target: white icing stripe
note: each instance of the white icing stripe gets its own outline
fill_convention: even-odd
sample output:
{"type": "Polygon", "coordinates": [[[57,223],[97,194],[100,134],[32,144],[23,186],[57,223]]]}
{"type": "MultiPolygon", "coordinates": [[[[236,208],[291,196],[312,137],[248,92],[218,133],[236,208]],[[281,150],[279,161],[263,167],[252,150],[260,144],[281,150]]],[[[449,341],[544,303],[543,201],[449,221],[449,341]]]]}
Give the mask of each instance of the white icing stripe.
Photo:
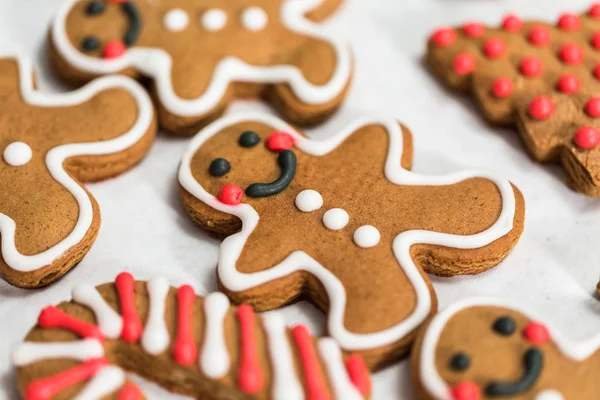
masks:
{"type": "Polygon", "coordinates": [[[298,67],[288,65],[270,66],[252,66],[235,57],[224,58],[215,69],[210,85],[203,95],[195,99],[184,99],[176,95],[171,81],[172,71],[172,59],[165,50],[157,48],[135,47],[128,50],[123,57],[108,60],[91,57],[81,52],[72,45],[66,34],[66,22],[69,11],[77,0],[66,0],[59,9],[52,27],[52,41],[57,50],[68,63],[78,69],[95,74],[107,74],[116,73],[129,67],[133,67],[154,79],[161,104],[170,112],[185,117],[198,116],[209,112],[217,106],[226,93],[231,82],[240,81],[263,83],[287,83],[301,102],[308,104],[324,104],[330,102],[341,94],[351,78],[351,58],[349,50],[344,43],[326,32],[318,25],[306,19],[305,14],[320,5],[321,0],[300,0],[286,1],[281,10],[282,23],[292,31],[328,42],[336,54],[337,66],[328,82],[322,85],[315,85],[306,80],[298,67]]]}
{"type": "Polygon", "coordinates": [[[273,400],[301,400],[305,398],[303,387],[299,380],[294,368],[294,360],[287,335],[285,326],[282,319],[278,316],[274,314],[267,314],[263,316],[263,325],[267,335],[273,377],[272,380],[272,394],[273,400]]]}
{"type": "Polygon", "coordinates": [[[79,361],[86,361],[90,359],[102,357],[104,354],[104,349],[101,343],[94,339],[87,339],[83,340],[68,342],[25,342],[19,345],[12,353],[12,361],[14,366],[19,367],[25,366],[39,361],[53,359],[67,359],[79,361]]]}
{"type": "Polygon", "coordinates": [[[289,125],[277,118],[261,114],[239,114],[217,120],[194,137],[184,155],[179,172],[179,183],[190,193],[214,209],[236,216],[242,220],[242,231],[225,239],[221,245],[218,268],[219,279],[229,291],[244,291],[299,271],[309,272],[321,282],[326,290],[330,301],[328,320],[328,331],[345,349],[351,351],[378,348],[398,341],[419,326],[427,317],[432,308],[429,290],[410,254],[410,247],[415,244],[431,244],[464,249],[480,248],[509,233],[512,229],[515,212],[515,195],[509,182],[488,171],[466,171],[438,176],[421,175],[402,168],[399,162],[403,151],[403,136],[400,126],[392,120],[360,119],[333,137],[322,141],[306,138],[289,125]],[[454,184],[471,178],[482,177],[495,183],[501,195],[503,208],[497,221],[487,230],[470,236],[454,235],[420,230],[408,231],[399,234],[393,241],[394,252],[404,272],[416,292],[417,306],[404,321],[382,331],[360,335],[349,331],[343,325],[346,302],[346,293],[343,285],[338,278],[303,251],[295,251],[279,264],[267,270],[249,274],[237,272],[236,263],[247,240],[259,222],[259,215],[250,205],[243,203],[237,206],[230,206],[222,203],[214,196],[206,191],[193,177],[190,166],[195,152],[210,138],[227,127],[246,121],[255,121],[289,133],[294,137],[297,148],[309,154],[319,156],[331,152],[353,133],[361,128],[371,124],[382,125],[387,131],[391,141],[385,166],[385,175],[390,182],[400,185],[422,185],[437,186],[454,184]]]}
{"type": "Polygon", "coordinates": [[[346,400],[358,400],[363,398],[359,391],[353,385],[348,376],[340,348],[334,339],[328,338],[319,339],[318,347],[321,359],[325,364],[330,383],[332,387],[335,399],[346,400]]]}
{"type": "Polygon", "coordinates": [[[166,298],[170,290],[170,286],[166,279],[161,277],[157,277],[147,282],[147,286],[149,294],[149,314],[143,334],[141,343],[145,351],[152,355],[156,355],[160,354],[166,350],[169,344],[170,339],[165,320],[166,298]]]}
{"type": "Polygon", "coordinates": [[[7,52],[1,51],[0,58],[15,58],[19,65],[19,80],[22,98],[28,104],[40,107],[60,107],[80,104],[90,99],[102,91],[112,88],[118,88],[128,91],[137,103],[139,113],[135,123],[129,131],[120,136],[110,140],[99,142],[61,145],[50,150],[46,155],[46,165],[52,177],[74,196],[79,208],[79,217],[73,230],[65,239],[41,253],[33,255],[22,255],[15,246],[16,225],[13,219],[0,212],[0,234],[2,238],[1,248],[3,260],[13,269],[22,272],[31,272],[48,265],[82,240],[91,225],[93,217],[92,203],[87,193],[63,168],[64,161],[68,158],[81,155],[99,155],[116,153],[131,147],[139,141],[151,126],[154,113],[152,103],[143,88],[133,80],[125,77],[115,76],[100,78],[77,90],[67,93],[56,94],[42,93],[35,90],[32,79],[33,69],[30,59],[18,51],[7,52]]]}
{"type": "Polygon", "coordinates": [[[219,379],[226,375],[230,367],[230,357],[225,343],[224,320],[230,305],[228,298],[222,293],[216,292],[207,296],[204,303],[205,315],[205,335],[200,357],[200,368],[207,377],[213,379],[219,379]]]}
{"type": "Polygon", "coordinates": [[[94,311],[97,320],[97,324],[100,328],[101,332],[108,338],[115,339],[121,335],[123,324],[121,316],[111,307],[107,304],[105,300],[100,294],[95,287],[88,284],[80,284],[73,289],[72,294],[73,300],[88,307],[94,311]]]}
{"type": "Polygon", "coordinates": [[[125,373],[119,367],[109,366],[100,370],[94,377],[74,399],[75,400],[99,400],[116,391],[124,385],[126,378],[125,373]]]}
{"type": "MultiPolygon", "coordinates": [[[[492,307],[509,308],[524,314],[530,319],[536,321],[542,321],[543,317],[530,310],[526,310],[522,305],[499,299],[489,298],[473,298],[455,303],[435,316],[428,327],[422,342],[419,372],[419,376],[427,392],[437,399],[444,400],[453,400],[449,387],[439,374],[435,366],[435,356],[437,344],[441,334],[448,321],[459,312],[472,307],[492,307]]],[[[581,361],[588,358],[600,348],[600,336],[596,336],[585,342],[572,342],[554,327],[546,325],[553,341],[564,355],[576,361],[581,361]]]]}

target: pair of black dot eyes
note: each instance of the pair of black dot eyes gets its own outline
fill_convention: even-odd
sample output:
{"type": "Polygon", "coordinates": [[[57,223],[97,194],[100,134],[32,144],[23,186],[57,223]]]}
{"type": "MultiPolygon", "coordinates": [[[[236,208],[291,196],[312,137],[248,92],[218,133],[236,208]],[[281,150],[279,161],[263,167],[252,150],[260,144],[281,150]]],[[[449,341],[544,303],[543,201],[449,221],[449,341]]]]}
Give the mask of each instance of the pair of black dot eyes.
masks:
{"type": "MultiPolygon", "coordinates": [[[[211,162],[209,169],[210,174],[216,177],[220,177],[228,173],[231,168],[230,163],[226,159],[222,158],[217,158],[211,162]]],[[[250,148],[256,146],[261,140],[259,136],[256,132],[250,131],[244,131],[240,136],[238,140],[239,145],[245,148],[250,148]]]]}
{"type": "MultiPolygon", "coordinates": [[[[96,16],[100,15],[104,12],[106,8],[106,4],[102,1],[98,1],[94,0],[89,2],[86,7],[85,10],[86,15],[91,16],[96,16]]],[[[101,41],[97,37],[93,36],[88,36],[83,39],[81,46],[83,50],[90,52],[99,49],[101,45],[101,41]]]]}
{"type": "MultiPolygon", "coordinates": [[[[511,317],[504,316],[495,320],[494,324],[492,325],[492,329],[497,333],[502,336],[511,336],[516,330],[516,325],[515,321],[511,317]]],[[[471,364],[471,359],[466,353],[461,352],[454,354],[450,361],[450,365],[451,369],[461,372],[469,368],[471,364]]]]}

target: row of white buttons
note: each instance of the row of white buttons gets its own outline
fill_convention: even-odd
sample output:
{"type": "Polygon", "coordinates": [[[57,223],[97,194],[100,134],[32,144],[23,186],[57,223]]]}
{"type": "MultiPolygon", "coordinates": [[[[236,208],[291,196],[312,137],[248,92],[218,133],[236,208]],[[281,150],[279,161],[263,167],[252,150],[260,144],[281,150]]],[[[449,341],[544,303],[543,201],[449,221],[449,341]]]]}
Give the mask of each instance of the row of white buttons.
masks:
{"type": "MultiPolygon", "coordinates": [[[[242,11],[241,18],[241,22],[244,27],[251,31],[258,31],[264,29],[268,21],[268,17],[265,11],[259,7],[250,7],[242,11]]],[[[220,9],[214,8],[208,10],[203,13],[200,19],[203,28],[209,31],[217,31],[223,29],[227,22],[228,18],[226,12],[220,9]]],[[[184,30],[189,24],[189,16],[187,12],[180,8],[175,8],[166,13],[163,20],[164,27],[168,30],[173,32],[184,30]]]]}

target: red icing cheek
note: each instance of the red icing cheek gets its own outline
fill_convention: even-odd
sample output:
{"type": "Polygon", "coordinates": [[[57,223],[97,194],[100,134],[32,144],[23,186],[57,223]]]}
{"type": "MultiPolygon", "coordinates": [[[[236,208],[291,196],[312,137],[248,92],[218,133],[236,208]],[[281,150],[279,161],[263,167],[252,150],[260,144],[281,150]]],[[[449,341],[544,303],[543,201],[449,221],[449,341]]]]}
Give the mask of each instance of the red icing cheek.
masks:
{"type": "Polygon", "coordinates": [[[218,199],[223,203],[229,205],[236,205],[240,204],[243,197],[243,192],[241,188],[237,185],[233,184],[226,184],[220,191],[218,195],[218,199]]]}
{"type": "Polygon", "coordinates": [[[294,138],[290,134],[283,132],[275,131],[269,135],[266,141],[266,145],[268,149],[274,152],[280,152],[284,150],[290,150],[294,145],[294,138]]]}
{"type": "Polygon", "coordinates": [[[452,390],[453,399],[458,400],[481,400],[481,392],[479,388],[475,383],[466,381],[467,382],[461,382],[456,385],[452,390]]]}
{"type": "Polygon", "coordinates": [[[550,333],[545,325],[537,322],[532,321],[524,328],[523,333],[524,338],[530,343],[534,345],[541,345],[547,343],[550,339],[550,333]]]}
{"type": "Polygon", "coordinates": [[[125,46],[122,41],[116,40],[112,40],[107,43],[104,48],[103,53],[103,57],[106,59],[113,59],[118,58],[124,55],[126,50],[125,46]]]}

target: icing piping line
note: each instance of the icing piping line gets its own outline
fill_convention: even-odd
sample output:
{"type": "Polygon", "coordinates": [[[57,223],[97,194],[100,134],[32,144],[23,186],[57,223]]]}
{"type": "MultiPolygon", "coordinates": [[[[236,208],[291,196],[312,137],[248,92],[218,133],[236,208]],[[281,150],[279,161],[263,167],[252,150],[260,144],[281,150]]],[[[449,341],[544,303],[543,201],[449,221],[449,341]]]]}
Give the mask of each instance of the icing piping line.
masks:
{"type": "Polygon", "coordinates": [[[287,0],[281,11],[281,19],[289,29],[297,33],[307,35],[328,42],[336,54],[337,67],[329,81],[323,86],[314,85],[307,81],[297,67],[286,65],[263,67],[252,66],[235,57],[228,57],[222,60],[215,69],[210,85],[204,94],[195,99],[183,99],[176,94],[171,81],[172,71],[172,60],[170,55],[162,49],[146,47],[132,47],[120,58],[107,60],[91,57],[82,53],[72,45],[67,36],[66,29],[67,15],[77,0],[67,0],[60,6],[52,27],[52,40],[59,53],[66,59],[68,63],[81,70],[95,74],[106,74],[117,73],[129,67],[133,67],[154,79],[161,103],[172,113],[186,117],[203,115],[216,107],[225,94],[230,83],[237,81],[243,81],[261,83],[288,83],[294,94],[303,102],[309,104],[325,104],[336,98],[343,91],[350,79],[352,70],[350,51],[344,43],[335,37],[326,33],[319,25],[305,18],[305,14],[319,5],[322,0],[287,0]]]}
{"type": "Polygon", "coordinates": [[[360,119],[327,140],[314,140],[304,137],[292,127],[276,117],[262,114],[242,113],[220,119],[205,128],[193,138],[183,157],[179,172],[179,183],[191,194],[214,209],[236,216],[242,220],[242,230],[226,239],[221,243],[218,267],[218,274],[221,282],[230,291],[243,291],[286,276],[297,271],[306,271],[316,277],[326,289],[330,303],[327,330],[342,346],[345,350],[354,351],[381,347],[398,341],[419,326],[427,317],[431,309],[431,300],[428,287],[410,255],[410,247],[415,244],[432,244],[464,249],[481,248],[512,231],[515,212],[515,196],[510,182],[490,172],[479,170],[470,170],[436,176],[422,175],[402,168],[399,162],[402,156],[403,136],[400,126],[394,120],[360,119]],[[222,203],[214,196],[206,191],[193,177],[190,166],[194,154],[207,140],[227,127],[246,121],[254,121],[268,125],[275,129],[288,132],[295,138],[297,147],[308,154],[321,156],[332,151],[354,132],[363,127],[373,124],[382,125],[387,131],[391,142],[385,166],[385,175],[390,182],[400,185],[449,185],[471,178],[486,178],[497,185],[502,199],[502,211],[497,221],[485,231],[469,236],[448,234],[419,230],[407,231],[400,234],[393,240],[393,249],[401,267],[416,291],[418,305],[408,318],[394,326],[378,332],[366,334],[358,334],[348,331],[343,324],[346,299],[344,287],[338,278],[303,251],[295,251],[279,264],[267,270],[254,273],[240,273],[236,268],[236,263],[250,235],[259,222],[259,216],[252,206],[244,203],[237,206],[230,206],[222,203]]]}
{"type": "Polygon", "coordinates": [[[65,160],[73,156],[113,154],[131,147],[142,138],[152,123],[153,115],[153,106],[147,94],[139,84],[130,78],[115,76],[100,78],[75,91],[59,94],[42,93],[34,89],[33,80],[33,67],[30,59],[18,50],[0,52],[0,59],[11,58],[17,61],[19,68],[19,78],[22,98],[28,104],[41,107],[61,107],[81,104],[107,89],[116,88],[128,91],[137,103],[139,114],[137,120],[129,131],[113,139],[101,142],[68,144],[55,147],[46,154],[46,164],[52,177],[74,196],[79,206],[79,216],[73,231],[63,240],[41,253],[33,255],[22,255],[15,246],[16,222],[7,215],[0,213],[1,255],[8,266],[20,272],[31,272],[50,264],[82,240],[92,223],[93,217],[92,203],[87,193],[62,167],[65,160]]]}
{"type": "MultiPolygon", "coordinates": [[[[462,310],[473,307],[491,307],[510,308],[525,315],[532,320],[539,321],[543,320],[542,316],[533,311],[509,301],[492,298],[482,298],[474,297],[454,304],[437,314],[432,320],[424,336],[421,348],[421,361],[418,373],[422,383],[429,393],[440,400],[454,400],[450,392],[451,388],[446,384],[439,374],[435,366],[435,351],[440,336],[447,322],[455,315],[462,310]]],[[[552,339],[563,354],[576,361],[581,361],[589,357],[600,348],[600,334],[584,342],[573,342],[565,336],[556,328],[546,324],[552,339]]]]}

